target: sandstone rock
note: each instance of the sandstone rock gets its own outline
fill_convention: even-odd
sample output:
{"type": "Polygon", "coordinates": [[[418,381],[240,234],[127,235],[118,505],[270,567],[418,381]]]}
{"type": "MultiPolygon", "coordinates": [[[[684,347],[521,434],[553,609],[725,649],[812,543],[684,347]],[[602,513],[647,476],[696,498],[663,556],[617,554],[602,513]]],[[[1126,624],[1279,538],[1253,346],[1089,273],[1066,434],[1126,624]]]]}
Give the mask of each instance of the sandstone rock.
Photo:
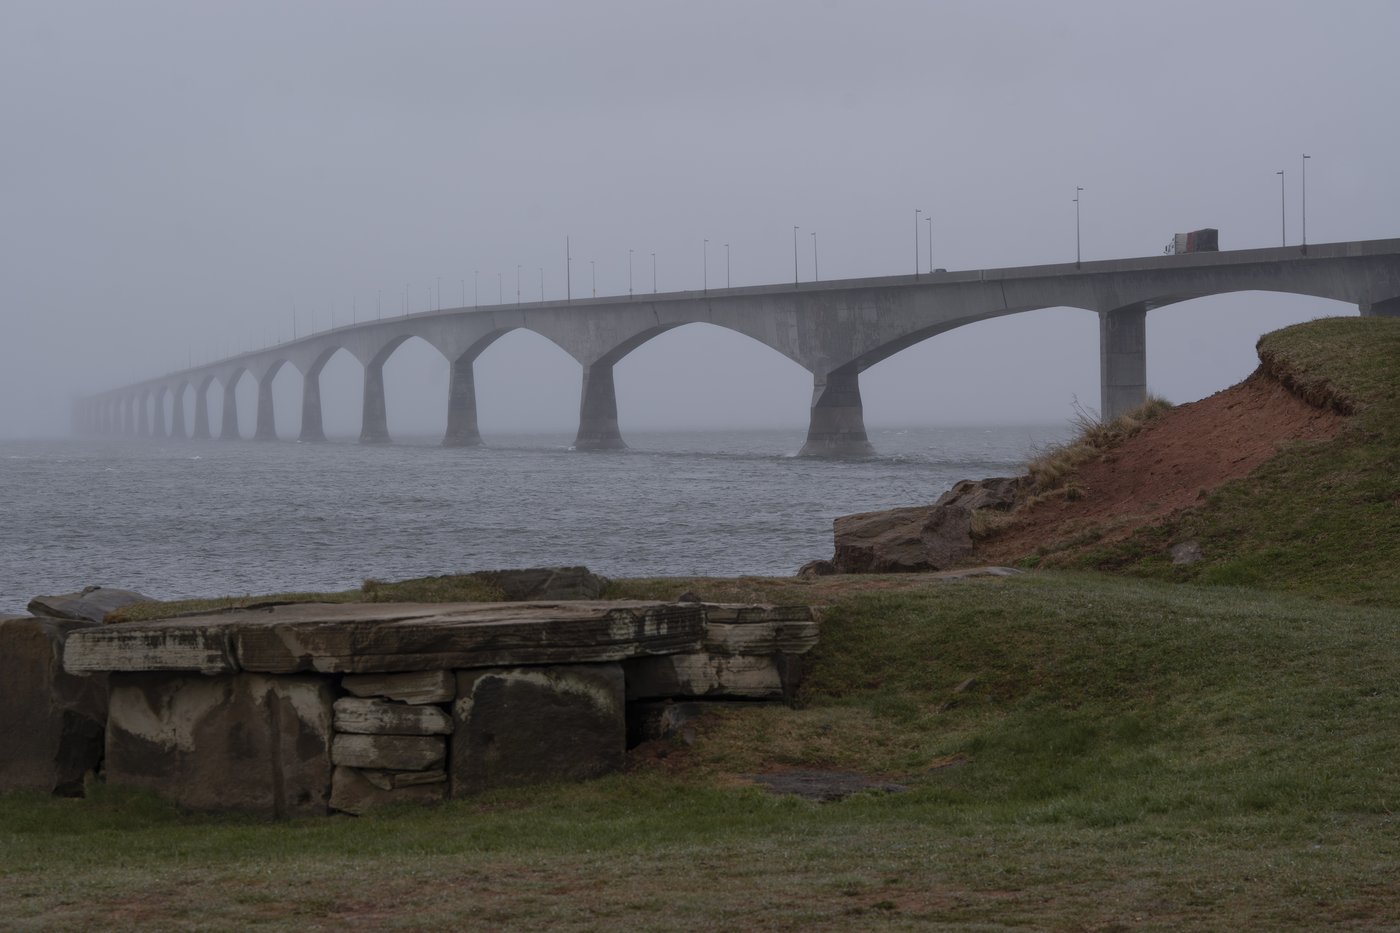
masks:
{"type": "Polygon", "coordinates": [[[424,671],[523,664],[587,663],[697,649],[704,632],[705,613],[701,605],[635,601],[546,603],[368,604],[295,604],[158,621],[105,626],[76,634],[66,652],[65,665],[70,672],[101,670],[197,670],[207,674],[233,671],[355,673],[424,671]]]}
{"type": "Polygon", "coordinates": [[[335,765],[367,769],[417,771],[434,770],[445,763],[447,751],[446,740],[440,736],[374,735],[363,734],[335,734],[331,749],[331,758],[335,765]]]}
{"type": "Polygon", "coordinates": [[[834,575],[839,572],[831,560],[817,559],[804,564],[796,573],[799,578],[808,579],[823,576],[834,575]]]}
{"type": "Polygon", "coordinates": [[[449,703],[456,696],[456,683],[455,674],[448,670],[388,674],[347,674],[342,679],[342,687],[356,697],[381,697],[411,704],[449,703]]]}
{"type": "Polygon", "coordinates": [[[500,589],[507,600],[520,601],[593,600],[601,598],[608,582],[605,578],[591,573],[585,566],[485,571],[473,574],[500,589]]]}
{"type": "Polygon", "coordinates": [[[784,695],[782,677],[772,656],[719,656],[706,653],[693,653],[631,660],[625,663],[627,699],[722,697],[750,699],[777,699],[784,695]]]}
{"type": "Polygon", "coordinates": [[[325,813],[330,793],[333,689],[330,678],[311,676],[270,676],[249,673],[217,676],[177,673],[113,673],[104,770],[109,784],[147,787],[185,807],[197,810],[240,810],[278,818],[325,813]]]}
{"type": "Polygon", "coordinates": [[[995,477],[978,480],[964,480],[957,483],[934,503],[938,506],[958,505],[971,511],[986,508],[1001,511],[1010,510],[1016,503],[1022,483],[1021,478],[1001,477],[995,477]]]}
{"type": "Polygon", "coordinates": [[[624,679],[618,664],[594,664],[459,671],[454,716],[457,727],[452,738],[451,794],[455,797],[495,787],[553,781],[578,781],[621,769],[625,752],[624,679]]]}
{"type": "Polygon", "coordinates": [[[84,621],[102,623],[108,613],[133,603],[150,601],[150,598],[134,591],[94,586],[90,586],[77,593],[49,596],[36,596],[28,604],[28,610],[36,616],[59,619],[84,621]]]}
{"type": "Polygon", "coordinates": [[[422,805],[442,802],[446,797],[447,786],[445,771],[431,772],[435,779],[430,781],[407,782],[386,787],[370,779],[370,773],[347,767],[335,767],[329,804],[332,810],[358,815],[384,805],[408,803],[422,805]]]}
{"type": "Polygon", "coordinates": [[[70,632],[90,626],[91,622],[18,617],[0,619],[0,792],[23,789],[68,795],[82,794],[85,775],[102,761],[107,710],[107,675],[75,676],[65,672],[62,663],[64,644],[70,632]]]}
{"type": "Polygon", "coordinates": [[[840,573],[888,573],[942,570],[972,551],[971,511],[963,505],[950,505],[903,508],[838,517],[834,523],[835,545],[834,565],[840,573]]]}
{"type": "Polygon", "coordinates": [[[451,718],[439,707],[426,705],[409,705],[371,698],[344,697],[334,703],[334,730],[339,733],[390,735],[445,735],[451,733],[453,726],[451,718]]]}

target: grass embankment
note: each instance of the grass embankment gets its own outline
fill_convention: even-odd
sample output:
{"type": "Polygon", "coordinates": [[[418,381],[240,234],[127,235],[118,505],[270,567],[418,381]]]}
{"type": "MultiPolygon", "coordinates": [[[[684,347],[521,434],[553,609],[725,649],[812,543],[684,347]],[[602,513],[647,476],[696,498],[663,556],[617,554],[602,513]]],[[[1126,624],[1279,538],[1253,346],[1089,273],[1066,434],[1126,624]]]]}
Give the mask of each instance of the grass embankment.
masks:
{"type": "Polygon", "coordinates": [[[1332,441],[1290,444],[1248,477],[1227,483],[1207,494],[1204,503],[1161,524],[1141,529],[1125,542],[1087,551],[1069,562],[1076,566],[1173,580],[1290,590],[1361,603],[1400,606],[1400,320],[1379,318],[1332,318],[1301,324],[1265,335],[1258,344],[1263,368],[1308,401],[1354,415],[1345,431],[1332,441]],[[1205,559],[1190,565],[1174,566],[1167,551],[1174,543],[1197,540],[1205,559]]]}
{"type": "Polygon", "coordinates": [[[621,581],[617,596],[673,595],[682,586],[708,599],[806,594],[830,603],[800,710],[744,706],[700,726],[697,742],[639,757],[632,772],[584,785],[500,792],[434,809],[280,824],[181,814],[148,798],[100,788],[87,800],[0,797],[0,897],[7,926],[413,927],[656,928],[1032,927],[1061,929],[1369,927],[1400,923],[1395,808],[1400,801],[1400,614],[1251,591],[1063,574],[939,583],[915,576],[822,581],[621,581]],[[768,796],[742,783],[741,774],[791,766],[853,768],[906,783],[909,792],[822,805],[768,796]]]}

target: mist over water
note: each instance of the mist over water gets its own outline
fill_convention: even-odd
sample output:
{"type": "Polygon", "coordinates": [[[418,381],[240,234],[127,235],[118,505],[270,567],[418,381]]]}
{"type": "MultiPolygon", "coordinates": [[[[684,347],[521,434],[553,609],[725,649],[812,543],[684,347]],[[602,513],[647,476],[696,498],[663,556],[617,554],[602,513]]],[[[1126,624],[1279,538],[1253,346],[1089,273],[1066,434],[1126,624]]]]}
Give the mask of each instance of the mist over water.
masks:
{"type": "Polygon", "coordinates": [[[794,457],[804,438],[803,431],[628,432],[628,452],[580,453],[568,450],[572,435],[492,436],[485,448],[443,449],[431,438],[397,440],[392,446],[361,446],[348,439],[322,444],[124,440],[0,441],[0,504],[8,526],[0,541],[0,612],[18,612],[31,597],[97,585],[127,587],[162,599],[356,587],[365,578],[387,579],[498,568],[580,563],[609,576],[790,574],[808,560],[831,556],[831,520],[841,514],[929,502],[960,479],[1016,473],[1035,449],[1065,436],[1067,425],[875,429],[870,436],[881,456],[860,463],[811,460],[794,457]]]}

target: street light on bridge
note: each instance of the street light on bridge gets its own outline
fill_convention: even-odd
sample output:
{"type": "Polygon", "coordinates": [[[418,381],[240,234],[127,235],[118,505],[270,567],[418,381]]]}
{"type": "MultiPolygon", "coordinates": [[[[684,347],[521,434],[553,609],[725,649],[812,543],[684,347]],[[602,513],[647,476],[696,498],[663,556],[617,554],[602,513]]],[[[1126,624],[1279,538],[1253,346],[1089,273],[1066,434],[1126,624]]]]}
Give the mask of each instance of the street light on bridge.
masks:
{"type": "Polygon", "coordinates": [[[817,235],[815,231],[811,233],[813,245],[814,269],[814,282],[819,282],[818,250],[817,243],[817,235]]]}
{"type": "Polygon", "coordinates": [[[915,267],[915,280],[917,280],[919,275],[919,258],[920,254],[919,243],[919,219],[922,212],[921,209],[914,209],[914,224],[915,240],[914,245],[915,267]]]}
{"type": "Polygon", "coordinates": [[[794,262],[794,284],[795,288],[799,287],[798,262],[797,235],[799,228],[797,225],[793,225],[793,232],[794,262]]]}
{"type": "Polygon", "coordinates": [[[1074,200],[1076,215],[1076,268],[1081,267],[1081,235],[1080,210],[1081,194],[1084,188],[1077,186],[1074,200]]]}
{"type": "Polygon", "coordinates": [[[629,299],[633,298],[633,256],[634,250],[629,247],[628,254],[628,291],[629,299]]]}
{"type": "Polygon", "coordinates": [[[1301,162],[1302,202],[1302,245],[1305,251],[1307,246],[1306,231],[1306,167],[1307,161],[1311,157],[1306,154],[1302,154],[1301,162]]]}
{"type": "Polygon", "coordinates": [[[703,239],[703,245],[702,249],[703,257],[702,284],[702,294],[707,294],[708,249],[708,239],[703,239]]]}
{"type": "Polygon", "coordinates": [[[1286,178],[1284,169],[1275,173],[1280,177],[1281,193],[1281,245],[1286,246],[1286,178]]]}

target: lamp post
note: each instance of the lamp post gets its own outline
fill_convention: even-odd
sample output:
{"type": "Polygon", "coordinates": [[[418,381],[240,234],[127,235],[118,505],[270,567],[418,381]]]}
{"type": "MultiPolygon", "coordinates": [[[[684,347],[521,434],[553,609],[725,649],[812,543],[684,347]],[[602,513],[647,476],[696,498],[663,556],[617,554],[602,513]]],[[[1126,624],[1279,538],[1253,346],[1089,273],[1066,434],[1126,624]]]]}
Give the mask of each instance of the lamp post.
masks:
{"type": "Polygon", "coordinates": [[[521,265],[517,263],[517,305],[520,305],[521,301],[521,265]]]}
{"type": "Polygon", "coordinates": [[[915,239],[914,243],[915,271],[914,277],[917,281],[919,274],[919,217],[922,212],[921,209],[914,209],[914,225],[915,239]]]}
{"type": "Polygon", "coordinates": [[[657,294],[657,276],[656,253],[652,250],[651,255],[653,270],[653,294],[657,294]]]}
{"type": "Polygon", "coordinates": [[[928,253],[929,273],[932,274],[934,270],[933,255],[932,221],[931,214],[925,218],[928,232],[928,253]]]}
{"type": "Polygon", "coordinates": [[[1080,215],[1080,193],[1085,189],[1077,186],[1074,200],[1076,215],[1076,266],[1078,269],[1081,265],[1081,238],[1080,215]]]}
{"type": "Polygon", "coordinates": [[[566,302],[571,302],[571,257],[569,237],[566,236],[566,302]]]}
{"type": "Polygon", "coordinates": [[[597,298],[596,279],[596,260],[590,260],[592,279],[592,297],[597,298]]]}
{"type": "Polygon", "coordinates": [[[798,266],[797,235],[799,228],[796,224],[793,228],[794,266],[794,284],[795,288],[799,287],[798,266]]]}
{"type": "Polygon", "coordinates": [[[479,306],[479,270],[474,270],[474,275],[473,306],[474,308],[479,306]]]}
{"type": "Polygon", "coordinates": [[[498,271],[498,306],[503,304],[503,274],[498,271]]]}
{"type": "Polygon", "coordinates": [[[1302,154],[1301,162],[1302,204],[1302,245],[1305,252],[1307,247],[1306,230],[1306,167],[1307,161],[1311,157],[1306,154],[1302,154]]]}
{"type": "Polygon", "coordinates": [[[811,233],[813,246],[814,270],[814,282],[819,282],[818,250],[817,243],[817,235],[815,231],[811,233]]]}
{"type": "Polygon", "coordinates": [[[707,294],[708,244],[708,238],[703,240],[702,254],[703,252],[702,284],[702,294],[707,294]]]}
{"type": "Polygon", "coordinates": [[[543,267],[539,267],[540,283],[540,303],[543,304],[545,299],[544,280],[544,271],[543,267]]]}
{"type": "Polygon", "coordinates": [[[461,281],[462,306],[465,307],[466,305],[465,296],[466,298],[465,287],[465,280],[464,277],[461,281]]]}
{"type": "Polygon", "coordinates": [[[436,309],[441,311],[441,276],[436,276],[436,309]]]}
{"type": "Polygon", "coordinates": [[[633,296],[633,256],[634,250],[629,247],[628,254],[628,289],[629,301],[633,296]]]}
{"type": "Polygon", "coordinates": [[[725,242],[726,260],[726,289],[732,288],[730,273],[730,244],[725,242]]]}
{"type": "Polygon", "coordinates": [[[1284,169],[1275,173],[1280,177],[1281,193],[1281,231],[1282,245],[1286,247],[1286,178],[1284,169]]]}

